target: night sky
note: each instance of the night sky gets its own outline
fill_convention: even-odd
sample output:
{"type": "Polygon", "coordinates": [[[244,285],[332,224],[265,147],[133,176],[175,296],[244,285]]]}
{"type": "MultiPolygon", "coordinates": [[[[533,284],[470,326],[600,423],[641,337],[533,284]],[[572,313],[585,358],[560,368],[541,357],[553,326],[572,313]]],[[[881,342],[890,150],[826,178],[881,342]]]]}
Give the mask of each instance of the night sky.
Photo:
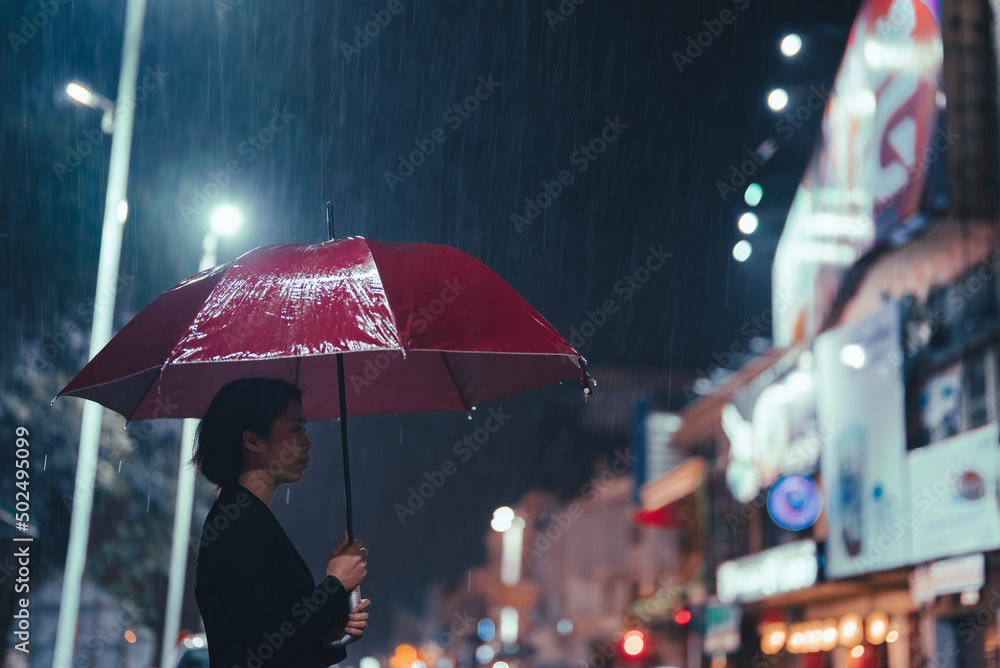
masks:
{"type": "MultiPolygon", "coordinates": [[[[325,240],[324,202],[334,203],[339,236],[450,244],[482,260],[510,283],[586,356],[599,382],[602,366],[694,376],[747,338],[745,326],[769,307],[772,254],[820,120],[817,112],[790,131],[764,103],[771,86],[787,87],[792,111],[817,87],[831,83],[858,3],[728,0],[678,2],[379,0],[355,3],[178,0],[148,4],[143,40],[116,329],[160,293],[196,271],[209,214],[218,204],[236,204],[247,220],[239,236],[220,242],[220,263],[260,245],[325,240]],[[767,138],[776,139],[777,153],[753,175],[765,187],[753,256],[741,265],[731,258],[743,196],[724,187],[767,138]],[[793,60],[780,56],[777,42],[790,30],[803,34],[803,52],[793,60]],[[655,252],[671,254],[661,269],[637,271],[655,252]],[[602,304],[611,298],[619,308],[602,320],[602,304]]],[[[110,139],[99,131],[100,113],[68,100],[63,87],[76,80],[114,98],[119,71],[124,2],[61,3],[51,0],[43,29],[30,29],[39,2],[5,2],[2,8],[0,229],[0,257],[6,278],[0,320],[4,391],[17,395],[46,338],[76,329],[86,333],[94,294],[110,139]]],[[[416,609],[423,584],[438,576],[458,578],[479,558],[492,510],[535,484],[569,495],[589,477],[592,457],[612,450],[626,431],[581,430],[581,415],[603,401],[601,391],[585,406],[575,386],[559,386],[498,403],[512,418],[422,509],[401,524],[392,507],[451,455],[453,443],[480,425],[481,415],[374,417],[351,422],[359,533],[372,550],[369,591],[376,615],[396,604],[416,609]]],[[[313,440],[333,447],[311,465],[305,481],[276,497],[275,510],[318,573],[342,529],[338,431],[316,424],[313,440]]],[[[41,371],[71,371],[85,363],[86,336],[68,334],[61,354],[41,371]]],[[[29,407],[32,421],[44,422],[48,404],[29,407]]],[[[371,648],[386,635],[373,628],[371,648]]],[[[61,388],[53,374],[50,397],[61,388]]]]}

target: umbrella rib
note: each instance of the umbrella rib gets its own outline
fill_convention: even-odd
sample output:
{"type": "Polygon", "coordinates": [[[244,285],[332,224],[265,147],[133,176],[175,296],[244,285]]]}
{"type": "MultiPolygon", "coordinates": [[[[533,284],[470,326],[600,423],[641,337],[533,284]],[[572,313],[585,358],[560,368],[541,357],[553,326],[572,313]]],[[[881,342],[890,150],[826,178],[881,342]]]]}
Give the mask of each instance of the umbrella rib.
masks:
{"type": "Polygon", "coordinates": [[[470,410],[470,407],[458,383],[457,382],[449,363],[443,352],[439,351],[442,360],[446,368],[462,403],[466,411],[470,410]]]}

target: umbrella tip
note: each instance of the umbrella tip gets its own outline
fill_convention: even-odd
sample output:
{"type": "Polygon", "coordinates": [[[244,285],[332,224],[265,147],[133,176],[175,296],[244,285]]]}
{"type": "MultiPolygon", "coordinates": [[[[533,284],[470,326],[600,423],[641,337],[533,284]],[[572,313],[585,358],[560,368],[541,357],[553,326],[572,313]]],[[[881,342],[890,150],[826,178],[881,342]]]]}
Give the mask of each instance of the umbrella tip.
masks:
{"type": "Polygon", "coordinates": [[[587,370],[587,366],[586,361],[583,357],[579,357],[578,360],[580,371],[580,384],[584,397],[585,402],[593,393],[593,389],[597,384],[596,380],[591,377],[587,370]]]}

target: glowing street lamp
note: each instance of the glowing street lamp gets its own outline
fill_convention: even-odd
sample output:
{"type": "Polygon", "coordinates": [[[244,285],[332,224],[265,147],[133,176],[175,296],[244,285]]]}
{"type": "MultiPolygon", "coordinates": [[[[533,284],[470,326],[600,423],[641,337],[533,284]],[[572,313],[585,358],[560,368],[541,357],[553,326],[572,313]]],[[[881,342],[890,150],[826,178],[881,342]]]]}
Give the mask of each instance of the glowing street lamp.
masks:
{"type": "Polygon", "coordinates": [[[787,106],[789,98],[788,94],[783,88],[776,88],[769,93],[767,100],[769,108],[775,111],[780,111],[787,106]]]}
{"type": "Polygon", "coordinates": [[[741,232],[748,235],[756,231],[759,221],[757,216],[751,212],[746,212],[738,219],[738,227],[741,232]]]}
{"type": "Polygon", "coordinates": [[[783,55],[790,58],[795,56],[800,52],[802,45],[802,40],[799,35],[792,33],[785,36],[780,43],[780,50],[783,55]]]}
{"type": "Polygon", "coordinates": [[[214,212],[210,223],[212,232],[218,236],[229,236],[238,231],[242,223],[242,214],[235,206],[228,205],[218,207],[214,212]]]}
{"type": "Polygon", "coordinates": [[[752,246],[748,240],[741,240],[733,247],[733,257],[739,262],[745,262],[750,257],[752,250],[752,246]]]}
{"type": "Polygon", "coordinates": [[[115,106],[113,102],[107,98],[97,93],[91,91],[81,84],[73,82],[66,86],[65,91],[70,98],[86,106],[103,111],[101,124],[102,131],[107,134],[111,134],[113,130],[115,106]]]}

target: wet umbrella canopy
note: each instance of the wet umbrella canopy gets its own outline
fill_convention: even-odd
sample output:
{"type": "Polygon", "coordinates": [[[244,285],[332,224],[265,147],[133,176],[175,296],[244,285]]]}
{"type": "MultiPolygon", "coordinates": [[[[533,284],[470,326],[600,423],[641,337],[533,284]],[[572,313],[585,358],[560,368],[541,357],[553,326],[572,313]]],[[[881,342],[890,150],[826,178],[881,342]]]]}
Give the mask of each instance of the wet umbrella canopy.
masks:
{"type": "Polygon", "coordinates": [[[302,388],[305,414],[312,420],[342,416],[337,380],[341,354],[349,415],[438,411],[472,411],[478,405],[518,392],[577,377],[588,396],[592,388],[579,354],[506,283],[476,259],[449,247],[426,244],[384,244],[354,238],[322,244],[258,248],[229,264],[197,275],[168,290],[133,319],[59,394],[93,399],[131,419],[201,417],[216,393],[228,383],[242,377],[265,376],[287,380],[302,388]]]}
{"type": "MultiPolygon", "coordinates": [[[[682,388],[714,365],[736,365],[732,347],[769,334],[771,255],[819,123],[819,114],[801,106],[810,89],[832,81],[857,3],[739,2],[493,2],[433,0],[280,3],[255,0],[149,3],[143,34],[115,328],[120,329],[160,294],[195,272],[213,211],[224,203],[240,208],[245,222],[239,234],[217,240],[220,264],[261,246],[323,242],[323,202],[333,200],[342,237],[454,246],[497,272],[596,368],[601,390],[585,407],[575,385],[540,389],[484,407],[470,421],[458,413],[360,418],[352,426],[359,534],[371,548],[372,648],[388,640],[390,608],[421,612],[427,585],[441,577],[466,584],[467,569],[482,561],[491,512],[534,485],[572,496],[592,474],[592,459],[626,447],[630,438],[629,387],[605,381],[604,368],[669,376],[671,405],[686,402],[682,388]],[[758,230],[748,237],[737,228],[749,180],[762,183],[758,230]],[[447,460],[458,470],[417,509],[408,492],[439,473],[447,460]],[[491,408],[504,418],[502,427],[474,450],[466,445],[491,408]],[[768,92],[779,84],[789,90],[789,109],[777,115],[766,107],[768,92]],[[803,34],[801,56],[786,59],[777,48],[784,33],[803,34]],[[767,137],[780,149],[765,164],[744,164],[767,137]],[[754,245],[747,263],[733,261],[733,246],[745,238],[754,245]]],[[[75,80],[113,98],[120,67],[125,2],[5,2],[2,13],[0,247],[5,293],[0,303],[4,437],[23,424],[31,430],[35,509],[53,540],[52,557],[38,564],[39,579],[60,573],[69,520],[62,495],[72,498],[78,426],[65,401],[48,402],[84,363],[93,311],[110,138],[101,131],[101,112],[68,100],[64,86],[75,80]]],[[[150,510],[150,522],[95,522],[87,576],[151,591],[146,609],[157,610],[155,567],[168,539],[172,479],[180,447],[168,424],[134,424],[124,436],[117,418],[103,432],[96,508],[150,510]]],[[[308,475],[274,506],[309,564],[320,563],[334,539],[314,530],[344,513],[322,479],[340,480],[339,453],[317,452],[308,475]]],[[[315,441],[336,443],[337,435],[318,425],[315,441]]]]}

